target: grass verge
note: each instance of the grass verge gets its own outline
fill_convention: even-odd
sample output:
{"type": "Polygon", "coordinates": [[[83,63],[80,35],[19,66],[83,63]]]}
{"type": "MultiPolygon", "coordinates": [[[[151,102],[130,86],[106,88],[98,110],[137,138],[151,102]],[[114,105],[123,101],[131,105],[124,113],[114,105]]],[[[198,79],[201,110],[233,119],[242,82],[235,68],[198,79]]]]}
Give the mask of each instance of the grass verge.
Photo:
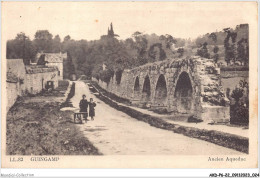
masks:
{"type": "Polygon", "coordinates": [[[16,103],[9,111],[7,115],[7,131],[6,135],[7,141],[6,146],[7,150],[6,154],[9,155],[102,155],[93,145],[83,134],[71,120],[72,115],[72,111],[60,111],[61,103],[56,101],[50,101],[47,96],[45,97],[41,97],[35,96],[34,98],[26,97],[20,98],[16,103]]]}

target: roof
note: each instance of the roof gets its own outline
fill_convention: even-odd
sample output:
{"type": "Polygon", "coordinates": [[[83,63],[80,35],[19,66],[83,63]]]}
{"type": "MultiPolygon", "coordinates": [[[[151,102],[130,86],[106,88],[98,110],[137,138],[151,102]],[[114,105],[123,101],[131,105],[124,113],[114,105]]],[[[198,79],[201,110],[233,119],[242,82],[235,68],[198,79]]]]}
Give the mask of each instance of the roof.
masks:
{"type": "Polygon", "coordinates": [[[67,53],[38,53],[37,56],[37,58],[40,58],[41,55],[45,55],[45,61],[47,61],[49,63],[62,63],[64,58],[67,58],[67,53]]]}
{"type": "Polygon", "coordinates": [[[29,65],[25,67],[27,75],[28,74],[43,73],[47,72],[51,72],[58,71],[58,68],[55,66],[50,66],[46,67],[48,66],[33,65],[29,65]]]}

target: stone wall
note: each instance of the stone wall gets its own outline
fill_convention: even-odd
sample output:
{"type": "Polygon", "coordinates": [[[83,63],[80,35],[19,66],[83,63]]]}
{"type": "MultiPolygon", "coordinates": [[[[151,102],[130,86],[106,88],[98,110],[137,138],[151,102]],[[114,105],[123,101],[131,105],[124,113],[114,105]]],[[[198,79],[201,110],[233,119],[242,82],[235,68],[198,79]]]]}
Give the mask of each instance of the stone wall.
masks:
{"type": "Polygon", "coordinates": [[[15,83],[13,82],[6,82],[6,86],[7,98],[7,111],[11,108],[16,101],[16,100],[19,95],[18,85],[19,85],[16,81],[15,83]]]}
{"type": "Polygon", "coordinates": [[[229,121],[229,102],[224,93],[220,79],[220,69],[215,66],[213,60],[209,59],[204,59],[196,56],[189,59],[175,59],[162,61],[148,64],[129,70],[125,70],[122,75],[121,81],[118,85],[115,80],[116,76],[113,77],[108,84],[100,80],[98,81],[95,79],[102,88],[123,98],[131,100],[133,104],[142,107],[144,107],[156,110],[167,110],[168,112],[179,113],[187,113],[198,117],[204,120],[213,120],[217,122],[229,121]],[[220,112],[225,112],[221,115],[219,115],[220,112]]]}
{"type": "Polygon", "coordinates": [[[50,67],[54,66],[58,68],[58,78],[59,80],[63,80],[63,63],[47,63],[46,65],[50,67]]]}

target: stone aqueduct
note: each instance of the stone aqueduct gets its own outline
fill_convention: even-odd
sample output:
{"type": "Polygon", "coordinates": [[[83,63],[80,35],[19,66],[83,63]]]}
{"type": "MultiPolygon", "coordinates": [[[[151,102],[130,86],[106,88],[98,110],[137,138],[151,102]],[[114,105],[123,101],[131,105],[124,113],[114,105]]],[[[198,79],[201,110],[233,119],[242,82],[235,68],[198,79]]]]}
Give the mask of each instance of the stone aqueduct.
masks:
{"type": "Polygon", "coordinates": [[[122,73],[121,82],[116,81],[116,76],[114,76],[108,84],[100,80],[92,79],[98,82],[101,87],[109,92],[113,93],[120,97],[130,100],[135,105],[156,110],[166,110],[173,113],[187,113],[192,115],[205,121],[212,120],[216,122],[224,122],[229,121],[230,117],[229,112],[229,101],[225,96],[221,85],[220,70],[214,63],[212,60],[195,56],[188,59],[174,59],[151,63],[130,70],[126,70],[122,73]]]}

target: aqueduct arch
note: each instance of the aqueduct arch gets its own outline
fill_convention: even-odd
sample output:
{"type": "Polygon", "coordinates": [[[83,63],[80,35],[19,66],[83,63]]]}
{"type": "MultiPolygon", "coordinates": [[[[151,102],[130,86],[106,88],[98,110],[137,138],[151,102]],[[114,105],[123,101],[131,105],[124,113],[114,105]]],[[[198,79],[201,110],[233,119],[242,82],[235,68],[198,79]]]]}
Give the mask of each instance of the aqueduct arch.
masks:
{"type": "Polygon", "coordinates": [[[159,108],[163,106],[169,112],[189,113],[203,120],[211,119],[217,121],[229,121],[230,117],[229,110],[229,101],[225,96],[221,84],[220,73],[220,69],[217,67],[212,59],[207,59],[196,56],[185,59],[172,59],[151,63],[128,70],[123,70],[121,82],[119,85],[114,85],[110,88],[106,88],[106,86],[99,82],[106,90],[131,101],[136,101],[136,98],[140,98],[137,102],[141,105],[146,104],[150,104],[151,107],[159,108]]]}
{"type": "Polygon", "coordinates": [[[138,75],[135,79],[134,88],[134,98],[135,100],[139,100],[140,92],[140,85],[139,78],[138,75]]]}
{"type": "Polygon", "coordinates": [[[142,101],[145,101],[143,102],[148,103],[151,99],[151,84],[149,76],[147,75],[144,80],[144,82],[142,92],[142,101]]]}
{"type": "Polygon", "coordinates": [[[154,103],[157,103],[157,106],[166,106],[167,102],[167,85],[165,77],[163,74],[161,74],[158,79],[156,83],[155,92],[154,99],[154,103]]]}
{"type": "Polygon", "coordinates": [[[193,107],[193,100],[192,93],[193,91],[191,81],[189,76],[187,72],[183,72],[179,75],[175,89],[174,95],[177,106],[177,111],[181,113],[189,113],[193,107]]]}

